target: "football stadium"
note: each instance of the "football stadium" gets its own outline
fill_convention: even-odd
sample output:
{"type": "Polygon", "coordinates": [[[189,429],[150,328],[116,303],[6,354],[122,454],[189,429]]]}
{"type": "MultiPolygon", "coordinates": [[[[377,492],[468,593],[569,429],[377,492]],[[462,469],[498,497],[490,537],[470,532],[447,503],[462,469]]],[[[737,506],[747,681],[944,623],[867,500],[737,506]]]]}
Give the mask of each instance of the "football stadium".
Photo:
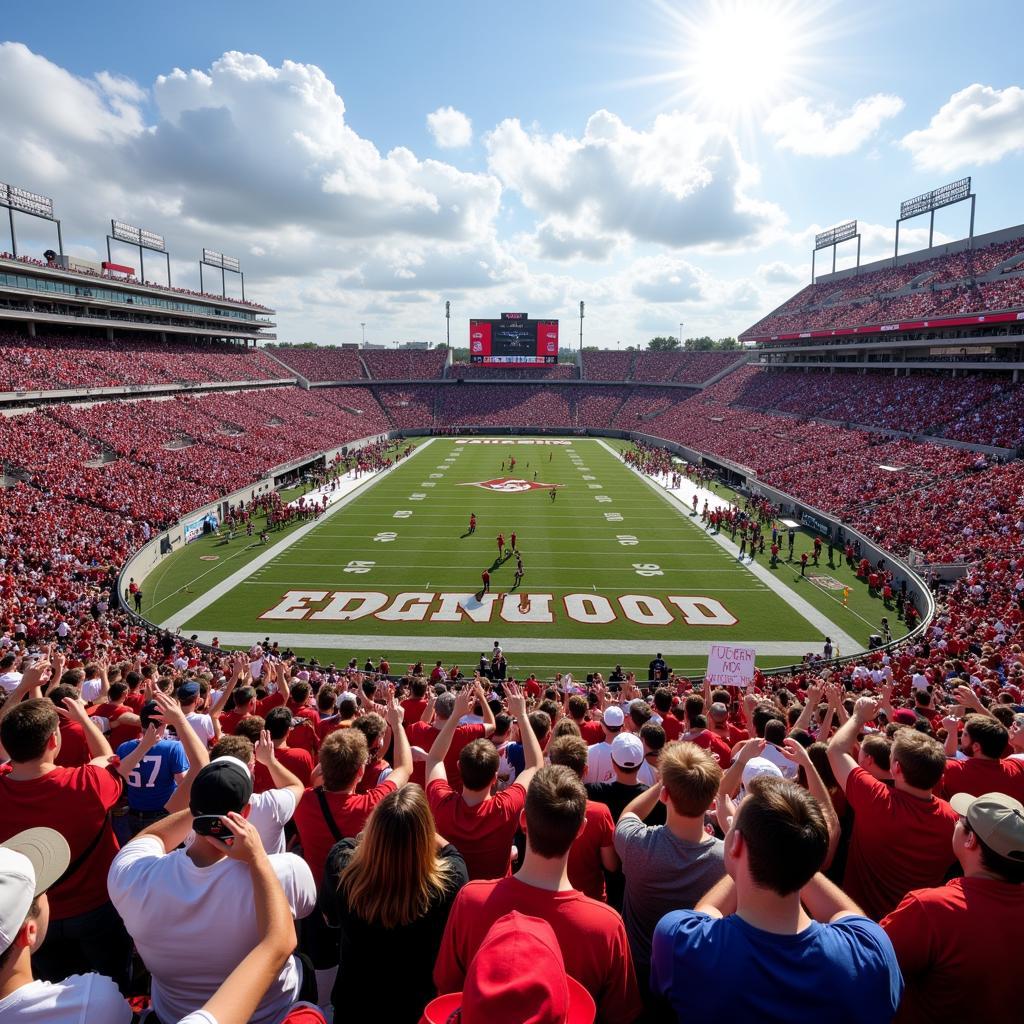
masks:
{"type": "MultiPolygon", "coordinates": [[[[1022,91],[970,84],[900,142],[906,173],[866,157],[858,180],[807,185],[811,213],[787,237],[793,263],[769,262],[767,236],[669,238],[611,217],[613,173],[592,197],[590,171],[634,130],[602,108],[578,140],[503,122],[482,138],[507,217],[538,216],[538,232],[515,259],[567,262],[526,287],[477,255],[464,266],[439,254],[459,205],[446,191],[475,136],[462,112],[441,106],[426,120],[440,154],[379,153],[343,119],[344,105],[319,67],[229,51],[207,71],[161,73],[151,92],[106,70],[88,82],[46,60],[53,88],[76,89],[83,124],[92,101],[105,106],[103,181],[90,188],[0,154],[0,1024],[325,1024],[374,1018],[397,1024],[659,1024],[697,1019],[878,1022],[992,1019],[1012,1005],[1024,887],[1024,247],[1019,142],[976,150],[935,127],[991,102],[990,128],[1022,91]],[[204,118],[241,121],[241,89],[270,81],[253,124],[287,131],[322,210],[242,166],[192,205],[185,198],[204,118]],[[642,275],[682,247],[695,262],[671,265],[672,310],[702,336],[652,334],[649,299],[665,282],[636,276],[631,299],[570,269],[638,246],[642,275]],[[402,173],[396,219],[428,193],[433,227],[394,227],[376,203],[402,173]],[[335,227],[354,247],[319,251],[304,279],[288,260],[335,227]],[[522,185],[501,146],[529,138],[537,179],[522,185]],[[607,253],[595,234],[568,239],[580,213],[625,233],[607,253]],[[280,236],[258,233],[254,196],[280,198],[280,236]],[[580,205],[539,223],[563,176],[580,205]],[[130,160],[149,183],[125,201],[130,160]],[[392,245],[386,274],[367,237],[392,245]],[[357,185],[346,152],[373,170],[357,185]],[[709,283],[717,272],[750,291],[709,283]]],[[[847,123],[773,78],[765,90],[804,131],[798,143],[765,114],[786,166],[856,152],[849,135],[909,114],[899,96],[859,99],[847,123]]],[[[42,58],[20,43],[1,43],[0,90],[22,117],[12,83],[42,58]]],[[[748,29],[712,20],[691,38],[741,45],[747,61],[764,61],[748,29]]],[[[721,104],[744,104],[733,59],[707,79],[721,104]]],[[[686,192],[683,167],[655,206],[667,220],[686,192]]],[[[65,124],[68,167],[98,143],[65,124]]],[[[677,101],[689,132],[703,131],[700,97],[677,101]]],[[[736,210],[750,212],[748,170],[735,170],[736,210]]],[[[711,188],[724,148],[692,179],[711,188]]],[[[773,25],[751,14],[762,39],[784,46],[773,25]]],[[[44,127],[17,136],[39,155],[44,127]]]]}

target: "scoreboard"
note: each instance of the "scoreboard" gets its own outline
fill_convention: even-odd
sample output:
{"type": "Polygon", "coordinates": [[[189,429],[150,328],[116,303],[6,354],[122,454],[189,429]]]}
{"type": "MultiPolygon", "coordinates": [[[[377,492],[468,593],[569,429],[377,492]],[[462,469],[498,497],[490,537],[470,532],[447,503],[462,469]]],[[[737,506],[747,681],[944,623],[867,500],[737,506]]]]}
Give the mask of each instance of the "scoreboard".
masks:
{"type": "Polygon", "coordinates": [[[483,365],[500,366],[532,366],[558,363],[558,320],[531,320],[526,313],[503,313],[498,320],[481,320],[475,319],[470,321],[470,362],[483,365]]]}

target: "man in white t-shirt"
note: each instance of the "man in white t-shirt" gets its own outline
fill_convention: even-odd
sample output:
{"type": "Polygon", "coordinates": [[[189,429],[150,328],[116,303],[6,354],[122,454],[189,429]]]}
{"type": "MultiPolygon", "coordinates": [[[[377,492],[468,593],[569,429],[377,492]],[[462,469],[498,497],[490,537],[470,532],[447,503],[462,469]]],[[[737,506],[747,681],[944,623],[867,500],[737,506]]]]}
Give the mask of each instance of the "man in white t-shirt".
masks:
{"type": "Polygon", "coordinates": [[[45,940],[49,918],[46,890],[67,870],[71,857],[67,841],[53,829],[38,827],[23,831],[7,840],[0,848],[0,1020],[7,1024],[131,1024],[132,1011],[112,980],[99,974],[72,975],[57,984],[33,979],[31,955],[45,940]]]}
{"type": "Polygon", "coordinates": [[[601,719],[601,723],[605,739],[601,742],[589,746],[587,770],[584,780],[587,784],[612,781],[615,777],[611,756],[612,743],[622,731],[625,719],[622,708],[616,705],[610,705],[604,709],[601,719]]]}
{"type": "Polygon", "coordinates": [[[8,694],[14,691],[22,680],[22,673],[14,669],[18,659],[14,654],[6,654],[0,661],[0,688],[8,694]]]}
{"type": "MultiPolygon", "coordinates": [[[[192,785],[189,809],[164,818],[131,841],[115,857],[108,876],[108,892],[152,975],[153,1010],[161,1021],[176,1022],[203,1006],[223,981],[261,939],[249,871],[243,863],[227,858],[221,847],[204,833],[223,827],[222,815],[244,812],[252,795],[252,777],[246,764],[227,755],[213,760],[198,773],[192,785]],[[192,831],[196,835],[188,849],[176,849],[192,831]]],[[[293,853],[270,854],[270,861],[296,919],[305,918],[316,908],[316,887],[307,864],[293,853]]],[[[250,1019],[255,1024],[274,1024],[298,998],[302,982],[302,964],[291,955],[250,1019]]]]}
{"type": "Polygon", "coordinates": [[[220,731],[215,721],[215,717],[208,714],[199,713],[196,709],[201,691],[199,683],[194,680],[188,680],[179,687],[177,694],[177,698],[186,718],[202,742],[208,747],[220,737],[220,731]]]}
{"type": "Polygon", "coordinates": [[[250,775],[254,776],[257,762],[263,765],[269,775],[274,787],[263,792],[252,794],[249,800],[247,817],[260,834],[264,847],[268,853],[283,853],[286,847],[284,828],[293,816],[304,791],[303,782],[278,760],[269,732],[264,730],[255,745],[245,736],[223,736],[210,751],[211,760],[219,757],[230,756],[247,765],[250,775]]]}

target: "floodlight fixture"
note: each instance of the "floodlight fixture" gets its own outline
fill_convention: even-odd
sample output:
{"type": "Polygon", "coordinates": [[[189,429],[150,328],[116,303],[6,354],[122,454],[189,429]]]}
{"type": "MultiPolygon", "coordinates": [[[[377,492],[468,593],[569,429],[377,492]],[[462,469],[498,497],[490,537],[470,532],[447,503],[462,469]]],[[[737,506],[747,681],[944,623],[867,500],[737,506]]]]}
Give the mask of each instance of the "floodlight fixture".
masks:
{"type": "Polygon", "coordinates": [[[973,251],[973,235],[975,215],[976,196],[971,190],[972,178],[968,176],[901,202],[899,216],[896,222],[896,230],[893,267],[898,266],[900,225],[904,221],[927,213],[930,217],[928,249],[933,247],[935,212],[944,207],[968,200],[971,202],[968,248],[973,251]]]}
{"type": "Polygon", "coordinates": [[[861,246],[861,236],[857,229],[858,220],[852,220],[836,226],[816,234],[814,248],[812,252],[812,284],[815,279],[816,252],[831,247],[833,252],[832,273],[836,271],[837,244],[856,238],[857,242],[857,251],[855,275],[859,273],[861,246]]]}
{"type": "Polygon", "coordinates": [[[113,219],[111,219],[111,233],[106,238],[107,244],[108,262],[112,264],[111,242],[116,241],[139,248],[140,265],[139,280],[145,284],[144,251],[149,250],[164,255],[166,262],[168,287],[171,286],[170,262],[164,237],[151,231],[113,219]]]}
{"type": "Polygon", "coordinates": [[[226,298],[226,271],[238,274],[241,280],[241,293],[242,301],[245,301],[244,283],[244,274],[240,268],[240,261],[234,257],[227,256],[220,252],[203,247],[199,263],[200,291],[205,292],[203,277],[203,265],[221,270],[222,284],[222,297],[226,298]]]}
{"type": "Polygon", "coordinates": [[[49,197],[6,183],[0,183],[0,207],[6,207],[8,211],[12,250],[13,256],[18,257],[17,241],[14,216],[15,212],[22,213],[55,223],[57,228],[58,250],[61,258],[63,258],[63,251],[61,223],[54,215],[53,200],[49,197]]]}

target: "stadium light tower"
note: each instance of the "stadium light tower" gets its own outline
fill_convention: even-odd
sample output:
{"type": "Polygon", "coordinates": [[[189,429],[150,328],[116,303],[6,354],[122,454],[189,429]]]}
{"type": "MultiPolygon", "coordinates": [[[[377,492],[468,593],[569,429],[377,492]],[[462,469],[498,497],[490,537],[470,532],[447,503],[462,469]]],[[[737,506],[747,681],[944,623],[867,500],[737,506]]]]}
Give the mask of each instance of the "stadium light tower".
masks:
{"type": "Polygon", "coordinates": [[[450,308],[451,304],[450,301],[446,300],[445,305],[446,331],[446,339],[447,347],[450,348],[450,328],[451,312],[450,308]]]}
{"type": "Polygon", "coordinates": [[[12,253],[16,258],[18,254],[14,215],[15,212],[24,213],[37,218],[54,222],[57,229],[58,250],[60,257],[64,257],[62,240],[61,221],[54,216],[53,203],[51,198],[4,183],[0,183],[0,207],[8,208],[12,253]]]}
{"type": "Polygon", "coordinates": [[[812,285],[815,280],[815,259],[817,251],[831,247],[833,251],[832,270],[833,275],[836,270],[836,257],[838,244],[856,237],[857,243],[857,251],[855,277],[859,272],[861,245],[861,236],[857,229],[857,221],[853,220],[829,229],[816,235],[814,248],[812,252],[812,285]]]}
{"type": "Polygon", "coordinates": [[[579,335],[580,340],[579,345],[580,355],[582,359],[583,343],[583,325],[585,304],[582,299],[579,304],[579,320],[580,322],[579,335]]]}
{"type": "Polygon", "coordinates": [[[240,264],[237,258],[227,256],[219,252],[203,248],[199,264],[200,284],[200,291],[204,292],[203,266],[209,266],[220,270],[222,279],[222,297],[226,297],[226,271],[238,274],[241,280],[241,296],[243,301],[245,300],[244,281],[244,274],[240,269],[240,264]]]}
{"type": "Polygon", "coordinates": [[[976,196],[971,190],[971,177],[966,177],[902,202],[896,225],[894,257],[894,268],[898,266],[900,225],[905,220],[911,219],[926,213],[930,213],[929,239],[928,248],[933,246],[934,222],[935,211],[946,206],[955,204],[970,199],[971,204],[968,251],[973,251],[973,236],[976,196]]]}
{"type": "Polygon", "coordinates": [[[684,323],[680,321],[679,326],[679,333],[678,337],[679,343],[679,348],[682,349],[683,345],[683,331],[684,323]]]}
{"type": "Polygon", "coordinates": [[[366,323],[361,321],[362,337],[362,346],[365,347],[365,331],[366,323]]]}
{"type": "Polygon", "coordinates": [[[144,250],[149,250],[163,255],[166,260],[167,278],[168,286],[171,287],[171,277],[169,255],[167,251],[164,237],[153,232],[112,219],[111,224],[111,233],[106,236],[108,263],[112,262],[111,249],[111,241],[119,241],[139,249],[140,267],[139,280],[145,284],[144,259],[144,250]]]}

